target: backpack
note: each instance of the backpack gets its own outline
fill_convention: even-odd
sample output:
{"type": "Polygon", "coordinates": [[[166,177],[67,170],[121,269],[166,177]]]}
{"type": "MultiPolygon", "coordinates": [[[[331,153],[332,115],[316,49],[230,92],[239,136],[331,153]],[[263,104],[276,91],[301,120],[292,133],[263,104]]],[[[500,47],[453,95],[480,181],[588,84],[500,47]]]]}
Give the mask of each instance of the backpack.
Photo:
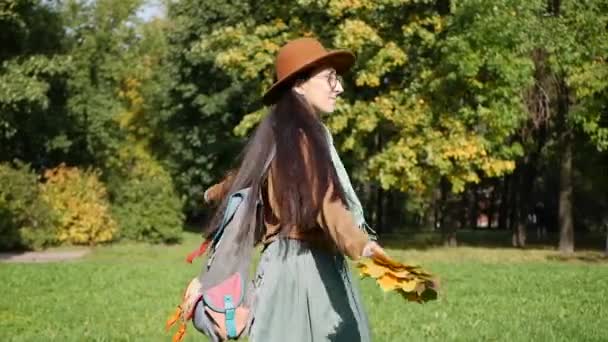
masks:
{"type": "MultiPolygon", "coordinates": [[[[188,262],[208,250],[207,264],[203,272],[190,281],[174,314],[167,320],[166,327],[167,332],[176,322],[180,321],[179,328],[172,338],[174,342],[181,341],[186,331],[187,324],[190,319],[196,329],[209,337],[213,341],[221,341],[229,339],[237,339],[245,335],[253,320],[251,312],[251,306],[253,299],[253,288],[249,280],[249,269],[252,259],[256,237],[263,223],[261,195],[252,196],[252,188],[244,188],[229,195],[223,217],[213,234],[203,242],[199,248],[188,256],[188,262]],[[236,238],[242,221],[247,219],[245,215],[248,201],[255,200],[255,217],[249,219],[255,219],[256,229],[249,229],[241,245],[236,238]]],[[[267,170],[274,153],[272,153],[264,168],[264,172],[267,170]]]]}

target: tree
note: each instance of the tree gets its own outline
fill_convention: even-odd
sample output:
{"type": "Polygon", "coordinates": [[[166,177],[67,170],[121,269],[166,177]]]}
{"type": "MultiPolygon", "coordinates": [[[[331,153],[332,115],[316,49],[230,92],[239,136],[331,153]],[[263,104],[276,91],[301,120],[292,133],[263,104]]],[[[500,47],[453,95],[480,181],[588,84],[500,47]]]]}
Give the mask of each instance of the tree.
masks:
{"type": "Polygon", "coordinates": [[[79,0],[69,0],[62,6],[67,35],[65,43],[68,47],[73,69],[69,79],[69,89],[68,114],[76,129],[72,136],[73,151],[79,153],[71,157],[80,163],[106,167],[116,153],[125,136],[119,128],[118,117],[125,107],[117,95],[121,84],[131,73],[133,65],[139,62],[135,52],[139,41],[137,29],[138,20],[134,15],[141,4],[142,0],[99,0],[94,2],[79,0]]]}
{"type": "Polygon", "coordinates": [[[223,70],[214,66],[215,56],[211,53],[201,53],[197,48],[200,39],[225,26],[229,26],[249,21],[251,6],[249,1],[214,1],[186,0],[169,4],[168,15],[171,24],[167,29],[168,53],[162,63],[167,66],[168,82],[165,87],[166,93],[162,97],[167,97],[168,101],[163,107],[164,111],[159,123],[163,130],[154,140],[156,151],[163,156],[163,161],[170,171],[178,190],[186,198],[185,209],[192,218],[202,213],[202,196],[206,186],[218,181],[224,171],[231,166],[237,155],[241,140],[232,134],[232,129],[250,109],[250,99],[256,95],[250,91],[251,84],[233,78],[223,70]]]}
{"type": "Polygon", "coordinates": [[[0,52],[0,160],[7,161],[18,159],[29,162],[35,167],[39,167],[53,158],[53,153],[65,147],[65,137],[62,133],[70,127],[63,114],[65,107],[66,97],[66,81],[70,68],[70,60],[65,55],[62,43],[64,36],[61,18],[56,2],[49,2],[45,4],[40,1],[6,1],[0,4],[0,44],[3,48],[0,52]]]}
{"type": "MultiPolygon", "coordinates": [[[[358,181],[375,183],[385,190],[394,189],[410,193],[408,207],[424,211],[433,191],[443,178],[449,182],[451,191],[460,192],[466,183],[479,181],[480,174],[498,176],[513,169],[514,165],[510,158],[520,152],[516,146],[503,146],[504,139],[516,126],[521,114],[510,120],[512,110],[483,127],[480,122],[491,118],[492,109],[502,109],[512,102],[509,98],[512,93],[500,93],[502,102],[488,99],[483,107],[470,102],[460,106],[461,95],[445,97],[462,84],[450,81],[454,70],[436,70],[442,39],[445,35],[447,9],[444,1],[334,1],[326,3],[321,1],[298,1],[288,8],[269,1],[258,1],[255,6],[241,5],[242,12],[234,11],[233,17],[246,13],[245,19],[210,27],[209,31],[192,42],[188,51],[192,60],[205,61],[207,69],[222,75],[223,83],[214,78],[213,97],[205,97],[207,106],[222,113],[247,113],[234,133],[244,135],[266,113],[259,100],[263,92],[272,82],[274,56],[280,46],[290,39],[301,36],[315,36],[331,47],[349,48],[359,57],[354,71],[347,76],[345,100],[328,120],[328,124],[337,136],[338,144],[358,181]],[[239,96],[239,109],[227,111],[228,105],[216,106],[216,99],[232,98],[235,90],[239,96]]],[[[454,69],[464,75],[468,71],[455,56],[452,61],[454,69]]],[[[227,123],[219,114],[213,117],[215,122],[227,123]]],[[[377,202],[384,203],[379,192],[377,202]]],[[[473,65],[474,73],[479,66],[473,65]]]]}
{"type": "Polygon", "coordinates": [[[525,153],[508,154],[507,160],[521,154],[513,184],[514,196],[514,245],[525,246],[525,221],[530,210],[530,200],[538,161],[544,148],[558,148],[553,154],[560,158],[560,195],[559,224],[561,228],[560,251],[569,252],[573,251],[572,184],[572,148],[575,134],[585,133],[600,151],[605,149],[606,124],[601,118],[606,109],[601,104],[606,95],[606,57],[608,37],[606,30],[606,4],[600,1],[496,1],[490,2],[472,0],[456,2],[442,50],[447,53],[440,63],[448,69],[442,82],[457,85],[446,101],[458,101],[465,104],[464,109],[472,108],[475,113],[489,113],[485,120],[473,121],[478,123],[502,122],[497,135],[484,135],[489,142],[509,147],[509,140],[522,147],[525,153]],[[454,65],[459,73],[451,72],[454,65]]]}
{"type": "Polygon", "coordinates": [[[548,55],[545,66],[553,77],[555,90],[553,97],[549,99],[555,122],[555,131],[560,158],[560,189],[559,200],[560,252],[571,253],[574,249],[574,225],[572,211],[573,183],[573,143],[575,134],[582,133],[589,137],[599,151],[605,150],[607,146],[608,123],[601,117],[606,114],[605,101],[608,90],[608,65],[606,61],[608,57],[608,4],[602,1],[564,1],[554,0],[547,3],[547,11],[549,15],[539,20],[538,30],[539,36],[538,46],[545,50],[548,55]]]}

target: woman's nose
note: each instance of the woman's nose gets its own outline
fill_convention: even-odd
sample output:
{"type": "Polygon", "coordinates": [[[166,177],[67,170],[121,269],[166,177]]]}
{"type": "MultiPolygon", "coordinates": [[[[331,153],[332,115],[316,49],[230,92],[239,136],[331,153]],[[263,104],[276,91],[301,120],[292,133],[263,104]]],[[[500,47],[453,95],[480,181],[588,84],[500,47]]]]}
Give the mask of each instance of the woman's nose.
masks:
{"type": "Polygon", "coordinates": [[[342,93],[344,90],[342,83],[340,80],[337,80],[336,86],[334,90],[338,95],[342,93]]]}

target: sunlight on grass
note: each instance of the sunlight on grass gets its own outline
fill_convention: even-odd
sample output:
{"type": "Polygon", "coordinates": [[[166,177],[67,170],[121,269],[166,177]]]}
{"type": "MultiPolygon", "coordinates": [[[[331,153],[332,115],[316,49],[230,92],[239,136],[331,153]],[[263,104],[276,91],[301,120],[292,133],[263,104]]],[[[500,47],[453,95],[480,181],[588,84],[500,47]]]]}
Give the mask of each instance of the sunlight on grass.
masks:
{"type": "Polygon", "coordinates": [[[389,253],[401,259],[414,263],[419,262],[421,263],[433,261],[456,262],[504,263],[559,261],[578,262],[596,262],[608,264],[608,258],[604,257],[603,253],[596,251],[583,251],[577,252],[570,256],[566,257],[561,256],[559,252],[551,249],[527,249],[505,248],[462,247],[455,248],[444,247],[437,247],[424,250],[410,249],[388,249],[389,253]]]}
{"type": "MultiPolygon", "coordinates": [[[[369,278],[359,282],[376,341],[601,341],[607,336],[608,316],[608,262],[595,252],[580,252],[565,260],[560,260],[555,250],[466,247],[417,249],[397,248],[392,247],[388,252],[399,260],[413,264],[418,263],[441,278],[441,293],[438,301],[425,304],[406,303],[399,295],[384,292],[369,278]]],[[[85,258],[76,261],[42,264],[0,264],[0,337],[0,341],[169,341],[171,336],[163,331],[165,320],[179,302],[184,286],[203,267],[200,259],[191,265],[184,261],[187,254],[201,243],[199,234],[185,233],[183,243],[178,245],[121,244],[95,247],[85,258]]],[[[185,341],[205,340],[190,326],[185,341]]]]}

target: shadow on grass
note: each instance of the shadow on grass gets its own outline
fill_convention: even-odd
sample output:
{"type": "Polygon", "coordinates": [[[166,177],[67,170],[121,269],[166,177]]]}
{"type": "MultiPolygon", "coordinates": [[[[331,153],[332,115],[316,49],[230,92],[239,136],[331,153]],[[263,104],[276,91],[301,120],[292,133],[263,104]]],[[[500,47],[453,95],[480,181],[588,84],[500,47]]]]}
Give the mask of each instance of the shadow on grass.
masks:
{"type": "MultiPolygon", "coordinates": [[[[399,249],[403,248],[424,250],[444,247],[443,240],[440,232],[430,231],[403,231],[398,233],[384,234],[379,237],[379,242],[384,246],[388,248],[399,249]]],[[[458,246],[492,248],[507,248],[520,249],[512,246],[511,241],[512,236],[510,231],[498,230],[461,230],[456,233],[456,238],[458,246]]],[[[575,237],[575,246],[577,250],[584,250],[603,251],[605,247],[605,235],[601,234],[587,233],[578,233],[575,237]]],[[[550,233],[543,237],[539,237],[529,232],[525,249],[546,249],[555,250],[558,245],[559,237],[559,233],[550,233]]]]}
{"type": "MultiPolygon", "coordinates": [[[[444,247],[442,236],[440,232],[403,231],[398,233],[384,234],[379,237],[379,242],[385,247],[394,249],[411,248],[420,250],[424,250],[444,247]]],[[[458,246],[480,247],[493,248],[507,248],[511,247],[510,242],[510,233],[505,231],[458,231],[456,235],[458,246]]]]}
{"type": "Polygon", "coordinates": [[[546,256],[547,260],[554,261],[566,262],[577,261],[589,263],[604,263],[608,264],[608,255],[596,253],[583,253],[585,254],[561,255],[552,255],[546,256]]]}

